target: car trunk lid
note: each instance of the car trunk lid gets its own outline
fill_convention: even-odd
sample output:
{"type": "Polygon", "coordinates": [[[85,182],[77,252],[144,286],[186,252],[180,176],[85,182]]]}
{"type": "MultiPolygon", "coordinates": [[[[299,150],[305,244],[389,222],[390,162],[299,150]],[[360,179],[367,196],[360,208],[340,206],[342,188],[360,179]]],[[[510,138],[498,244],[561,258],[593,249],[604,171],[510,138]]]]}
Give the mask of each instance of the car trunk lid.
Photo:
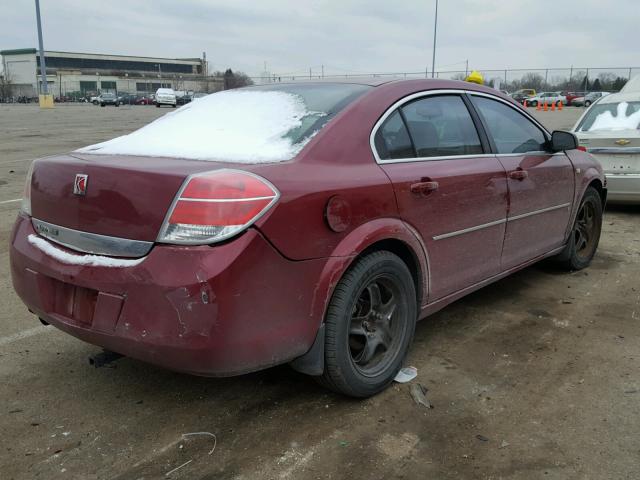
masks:
{"type": "Polygon", "coordinates": [[[188,175],[223,167],[221,163],[160,158],[82,154],[74,153],[40,159],[35,163],[31,185],[31,211],[34,218],[57,226],[94,234],[151,242],[155,240],[177,192],[188,175]],[[83,184],[82,178],[76,186],[76,176],[86,176],[83,184]]]}
{"type": "Polygon", "coordinates": [[[636,130],[614,131],[590,132],[587,134],[579,134],[579,144],[587,149],[601,164],[605,172],[611,174],[636,174],[640,173],[640,131],[636,130]]]}

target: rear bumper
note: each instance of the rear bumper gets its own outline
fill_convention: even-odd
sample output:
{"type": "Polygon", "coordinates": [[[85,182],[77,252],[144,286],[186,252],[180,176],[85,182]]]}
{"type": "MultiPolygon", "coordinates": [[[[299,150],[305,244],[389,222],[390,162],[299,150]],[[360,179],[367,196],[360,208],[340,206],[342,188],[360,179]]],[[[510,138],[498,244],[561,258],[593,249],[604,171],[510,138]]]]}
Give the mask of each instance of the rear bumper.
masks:
{"type": "Polygon", "coordinates": [[[612,203],[625,203],[640,204],[640,174],[610,174],[606,174],[608,193],[608,201],[612,203]]]}
{"type": "Polygon", "coordinates": [[[289,361],[305,353],[312,345],[321,319],[312,313],[312,292],[327,260],[292,261],[285,259],[254,229],[227,243],[213,247],[155,246],[140,264],[127,267],[84,266],[62,263],[31,244],[26,237],[35,234],[29,218],[18,216],[11,239],[11,272],[15,290],[30,310],[59,329],[88,342],[125,355],[170,369],[204,376],[226,376],[249,372],[289,361]]]}

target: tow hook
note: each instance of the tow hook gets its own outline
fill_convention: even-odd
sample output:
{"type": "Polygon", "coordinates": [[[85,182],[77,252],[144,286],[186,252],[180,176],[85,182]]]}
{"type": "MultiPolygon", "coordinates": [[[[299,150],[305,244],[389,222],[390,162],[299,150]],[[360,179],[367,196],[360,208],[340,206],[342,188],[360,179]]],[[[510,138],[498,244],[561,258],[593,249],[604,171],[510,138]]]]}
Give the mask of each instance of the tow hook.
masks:
{"type": "Polygon", "coordinates": [[[105,367],[114,368],[115,366],[111,364],[124,356],[121,354],[107,350],[102,350],[104,351],[94,355],[89,356],[89,364],[96,368],[105,367]]]}

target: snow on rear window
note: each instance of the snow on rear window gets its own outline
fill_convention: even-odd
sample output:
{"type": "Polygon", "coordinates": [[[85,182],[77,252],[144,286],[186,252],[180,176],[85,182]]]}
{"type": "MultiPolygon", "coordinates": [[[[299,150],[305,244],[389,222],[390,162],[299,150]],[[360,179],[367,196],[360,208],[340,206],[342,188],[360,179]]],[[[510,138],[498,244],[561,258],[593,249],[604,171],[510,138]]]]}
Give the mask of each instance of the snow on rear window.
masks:
{"type": "Polygon", "coordinates": [[[640,102],[621,102],[617,104],[598,104],[594,106],[582,123],[580,130],[585,131],[610,130],[632,130],[640,128],[640,102]],[[614,108],[616,115],[613,114],[614,108]]]}
{"type": "Polygon", "coordinates": [[[289,133],[326,114],[322,112],[310,112],[299,95],[280,91],[230,90],[209,95],[169,113],[142,128],[127,135],[76,150],[83,153],[109,154],[166,157],[251,163],[284,161],[293,158],[310,138],[299,139],[289,133]]]}

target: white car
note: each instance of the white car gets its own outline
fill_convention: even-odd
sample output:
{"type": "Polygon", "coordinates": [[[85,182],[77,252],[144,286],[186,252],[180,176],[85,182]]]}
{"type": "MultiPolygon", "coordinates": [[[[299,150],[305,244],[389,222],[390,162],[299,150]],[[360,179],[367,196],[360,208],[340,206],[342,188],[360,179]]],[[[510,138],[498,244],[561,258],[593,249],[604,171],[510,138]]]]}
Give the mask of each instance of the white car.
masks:
{"type": "Polygon", "coordinates": [[[561,92],[541,92],[536,95],[527,99],[527,104],[530,106],[535,107],[539,104],[543,104],[546,102],[549,106],[553,104],[558,105],[560,102],[566,105],[567,101],[566,96],[561,95],[561,92]]]}
{"type": "Polygon", "coordinates": [[[600,162],[606,176],[608,187],[608,201],[612,203],[621,203],[640,204],[640,91],[635,92],[623,92],[607,95],[596,100],[584,113],[572,130],[579,139],[579,148],[588,151],[600,162]]]}
{"type": "Polygon", "coordinates": [[[177,104],[177,98],[174,90],[170,88],[160,88],[156,91],[155,98],[156,105],[158,108],[162,105],[166,105],[171,106],[175,108],[177,104]]]}

